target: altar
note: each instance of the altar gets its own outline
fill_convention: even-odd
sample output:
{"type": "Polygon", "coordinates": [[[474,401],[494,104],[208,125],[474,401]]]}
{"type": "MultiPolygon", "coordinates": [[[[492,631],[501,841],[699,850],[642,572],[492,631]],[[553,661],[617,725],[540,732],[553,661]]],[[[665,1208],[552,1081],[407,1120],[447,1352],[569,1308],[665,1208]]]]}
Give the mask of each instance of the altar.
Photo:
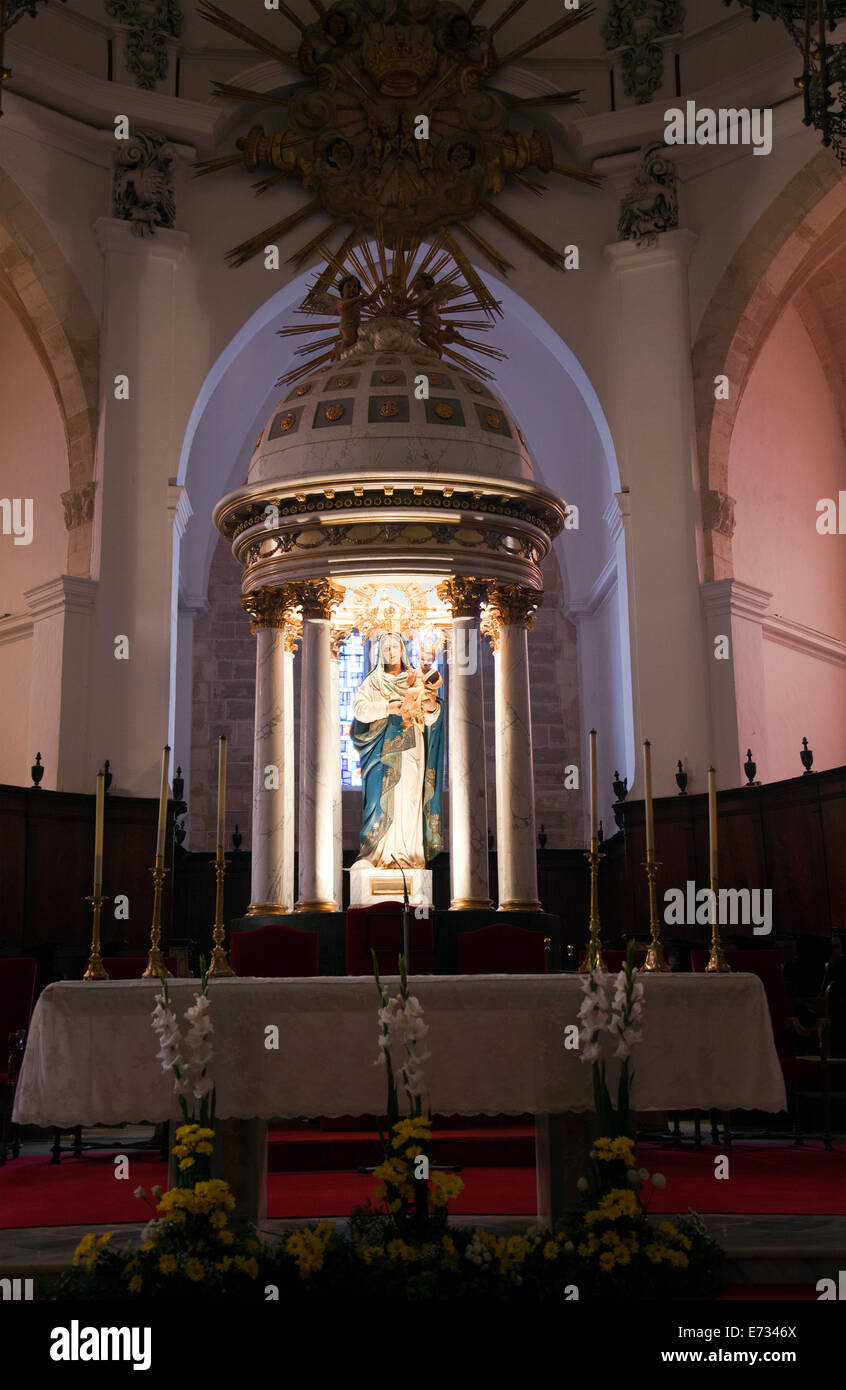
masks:
{"type": "MultiPolygon", "coordinates": [[[[382,1114],[385,1106],[385,1073],[377,1066],[377,993],[372,979],[340,976],[293,979],[216,979],[210,982],[217,1116],[224,1124],[227,1172],[242,1218],[260,1222],[266,1210],[265,1125],[273,1118],[382,1114]],[[278,1028],[278,1047],[267,1044],[278,1028]]],[[[582,997],[581,979],[571,975],[515,976],[415,976],[410,984],[425,1010],[431,1056],[425,1068],[428,1099],[435,1112],[461,1115],[532,1114],[536,1121],[538,1222],[552,1222],[577,1205],[576,1183],[586,1162],[592,1106],[591,1069],[565,1043],[565,1026],[576,1022],[582,997]]],[[[160,1070],[150,1018],[157,989],[153,981],[58,982],[46,987],[36,1008],[16,1096],[14,1118],[22,1124],[70,1126],[179,1119],[171,1077],[160,1070]]],[[[644,986],[643,1039],[637,1049],[633,1102],[636,1110],[784,1110],[785,1090],[762,983],[754,974],[687,975],[654,973],[640,976],[644,986]]],[[[178,1016],[192,1002],[198,981],[177,978],[168,985],[178,1016]]]]}

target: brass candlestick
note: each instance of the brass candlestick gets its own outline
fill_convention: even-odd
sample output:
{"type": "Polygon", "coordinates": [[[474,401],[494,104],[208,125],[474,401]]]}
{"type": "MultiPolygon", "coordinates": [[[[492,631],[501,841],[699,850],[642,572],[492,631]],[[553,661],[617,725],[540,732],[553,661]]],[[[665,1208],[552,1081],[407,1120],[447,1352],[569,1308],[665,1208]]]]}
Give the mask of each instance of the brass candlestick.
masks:
{"type": "Polygon", "coordinates": [[[706,973],[731,973],[731,967],[725,959],[721,939],[718,919],[719,915],[718,908],[717,880],[713,876],[710,880],[710,888],[712,896],[712,925],[711,946],[708,963],[706,969],[706,973]]]}
{"type": "Polygon", "coordinates": [[[579,973],[587,973],[594,967],[601,972],[606,972],[606,966],[602,954],[600,936],[600,922],[598,904],[598,880],[599,862],[605,856],[598,850],[598,840],[596,836],[591,836],[590,849],[584,856],[588,859],[590,870],[590,898],[589,939],[585,957],[579,968],[579,973]]]}
{"type": "Polygon", "coordinates": [[[86,900],[92,904],[93,911],[92,938],[89,958],[83,980],[106,980],[110,978],[104,968],[100,954],[101,934],[100,922],[102,903],[108,900],[101,895],[101,885],[95,885],[94,894],[86,896],[86,900]]]}
{"type": "Polygon", "coordinates": [[[235,973],[229,962],[227,952],[223,945],[225,934],[223,915],[225,863],[225,856],[222,844],[218,844],[215,862],[216,884],[216,898],[215,921],[213,932],[214,946],[208,971],[208,977],[234,977],[235,973]]]}
{"type": "Polygon", "coordinates": [[[659,862],[654,859],[654,855],[648,852],[644,867],[647,875],[649,894],[649,921],[651,940],[642,969],[651,972],[669,972],[670,968],[666,963],[660,938],[660,926],[658,916],[656,882],[659,862]]]}
{"type": "Polygon", "coordinates": [[[155,867],[151,870],[154,882],[154,891],[153,912],[151,928],[151,943],[146,967],[141,978],[160,978],[162,971],[169,978],[170,974],[166,967],[164,958],[159,948],[161,932],[161,915],[163,887],[167,871],[163,853],[156,855],[155,867]]]}

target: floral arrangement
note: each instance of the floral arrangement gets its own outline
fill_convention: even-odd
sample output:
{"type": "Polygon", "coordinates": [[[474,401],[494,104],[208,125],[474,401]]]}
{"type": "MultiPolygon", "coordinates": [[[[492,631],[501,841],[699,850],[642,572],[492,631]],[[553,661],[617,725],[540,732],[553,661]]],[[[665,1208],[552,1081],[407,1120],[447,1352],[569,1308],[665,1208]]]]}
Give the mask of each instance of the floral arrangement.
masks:
{"type": "Polygon", "coordinates": [[[599,1134],[591,1150],[589,1175],[579,1179],[577,1186],[585,1195],[587,1205],[578,1229],[577,1254],[596,1267],[596,1273],[612,1276],[626,1270],[626,1282],[645,1277],[650,1265],[689,1271],[692,1259],[711,1270],[722,1259],[718,1247],[711,1242],[699,1217],[693,1214],[676,1225],[664,1220],[656,1227],[647,1219],[650,1194],[666,1185],[663,1175],[638,1166],[635,1139],[631,1133],[632,1047],[642,1039],[637,1024],[643,1012],[643,987],[633,962],[635,943],[631,939],[609,1003],[606,974],[599,974],[593,961],[583,983],[585,997],[580,1008],[581,1061],[592,1064],[595,1115],[599,1134]],[[615,1042],[614,1057],[621,1059],[616,1108],[611,1101],[601,1034],[608,1033],[615,1042]]]}
{"type": "Polygon", "coordinates": [[[188,1148],[178,1142],[173,1152],[178,1161],[179,1173],[187,1174],[183,1184],[189,1186],[200,1178],[209,1178],[214,1135],[215,1089],[208,1070],[214,1056],[210,1036],[213,1031],[208,993],[208,977],[205,960],[201,958],[201,992],[195,995],[195,1003],[184,1012],[188,1028],[184,1036],[175,1015],[168,991],[166,974],[161,973],[162,994],[157,995],[152,1017],[152,1026],[158,1037],[160,1046],[157,1055],[165,1072],[171,1070],[184,1121],[181,1134],[201,1128],[205,1131],[203,1138],[188,1148]],[[195,1116],[195,1102],[199,1102],[199,1115],[195,1116]]]}
{"type": "Polygon", "coordinates": [[[388,1135],[380,1135],[384,1155],[382,1163],[374,1170],[377,1183],[371,1204],[360,1210],[360,1219],[386,1238],[392,1232],[398,1236],[413,1235],[418,1239],[446,1228],[449,1202],[465,1188],[462,1180],[454,1174],[429,1170],[432,1135],[431,1110],[423,1116],[425,1085],[423,1063],[431,1054],[422,1049],[428,1030],[418,998],[409,994],[405,959],[400,955],[400,994],[390,997],[381,982],[375,953],[371,952],[380,1004],[377,1065],[386,1066],[388,1135]],[[409,1116],[400,1117],[399,1077],[408,1103],[409,1116]]]}
{"type": "Polygon", "coordinates": [[[229,1228],[235,1202],[227,1182],[207,1176],[213,1148],[214,1087],[207,1071],[212,1058],[205,971],[201,993],[186,1014],[191,1029],[183,1039],[164,986],[153,1017],[163,1067],[173,1072],[185,1121],[176,1131],[177,1186],[135,1192],[153,1211],[138,1250],[116,1248],[112,1233],[84,1235],[54,1295],[60,1299],[173,1298],[396,1300],[519,1299],[535,1301],[708,1297],[720,1289],[722,1254],[697,1216],[652,1222],[647,1211],[651,1192],[665,1185],[662,1176],[638,1166],[634,1139],[628,1133],[632,1076],[629,1059],[643,1002],[630,948],[610,1003],[604,978],[590,970],[581,1007],[583,1059],[592,1063],[600,1133],[590,1152],[589,1175],[578,1180],[586,1208],[560,1231],[530,1229],[524,1234],[496,1235],[480,1227],[447,1229],[447,1207],[464,1186],[455,1174],[428,1171],[433,1121],[423,1112],[426,1023],[418,1000],[409,994],[402,958],[400,995],[389,998],[375,970],[379,999],[379,1058],[388,1078],[388,1123],[373,1201],[351,1213],[348,1233],[323,1220],[290,1233],[275,1245],[229,1228]],[[612,1034],[622,1066],[615,1109],[611,1103],[601,1045],[602,1032],[612,1034]],[[400,1116],[399,1078],[411,1113],[400,1116]],[[199,1122],[188,1108],[188,1099],[200,1102],[199,1122]]]}

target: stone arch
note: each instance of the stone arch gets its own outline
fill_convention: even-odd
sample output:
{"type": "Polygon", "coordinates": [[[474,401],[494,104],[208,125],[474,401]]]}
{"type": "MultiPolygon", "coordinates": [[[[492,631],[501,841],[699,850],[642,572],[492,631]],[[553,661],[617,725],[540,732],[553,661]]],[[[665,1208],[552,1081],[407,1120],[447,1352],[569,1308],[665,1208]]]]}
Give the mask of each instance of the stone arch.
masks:
{"type": "Polygon", "coordinates": [[[704,581],[733,578],[732,538],[734,530],[733,500],[728,493],[728,464],[731,439],[739,407],[754,364],[779,316],[798,290],[846,237],[846,180],[834,155],[823,149],[791,180],[760,217],[727,266],[702,319],[692,353],[704,542],[704,581]],[[715,401],[714,378],[721,373],[729,376],[730,400],[715,401]]]}
{"type": "Polygon", "coordinates": [[[0,291],[18,316],[29,335],[49,376],[61,414],[67,443],[69,489],[61,495],[68,532],[66,571],[76,577],[90,577],[91,539],[94,508],[94,470],[98,412],[99,324],[77,279],[53,235],[29,199],[4,170],[0,169],[0,291]]]}

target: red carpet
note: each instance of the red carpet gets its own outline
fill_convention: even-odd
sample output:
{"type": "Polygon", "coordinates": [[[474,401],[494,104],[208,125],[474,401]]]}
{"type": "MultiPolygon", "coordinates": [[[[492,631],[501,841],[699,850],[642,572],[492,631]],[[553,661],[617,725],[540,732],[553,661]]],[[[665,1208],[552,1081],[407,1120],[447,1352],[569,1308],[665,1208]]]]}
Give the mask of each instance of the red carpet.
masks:
{"type": "MultiPolygon", "coordinates": [[[[729,1156],[730,1180],[714,1179],[714,1149],[700,1151],[641,1148],[641,1165],[664,1174],[667,1188],[655,1193],[649,1208],[656,1212],[683,1212],[691,1208],[705,1213],[846,1215],[846,1149],[842,1146],[827,1154],[819,1143],[798,1149],[785,1145],[736,1144],[729,1156]]],[[[18,1158],[0,1170],[0,1228],[133,1222],[146,1219],[147,1208],[133,1196],[135,1187],[166,1183],[166,1165],[154,1154],[130,1156],[130,1180],[116,1181],[112,1156],[94,1153],[77,1158],[65,1157],[59,1166],[50,1165],[46,1155],[18,1158]]],[[[347,1170],[336,1172],[278,1172],[269,1174],[268,1216],[276,1218],[342,1216],[367,1197],[373,1186],[372,1175],[347,1170]]],[[[535,1211],[535,1169],[526,1167],[464,1167],[465,1191],[450,1208],[457,1215],[532,1215],[535,1211]]]]}

